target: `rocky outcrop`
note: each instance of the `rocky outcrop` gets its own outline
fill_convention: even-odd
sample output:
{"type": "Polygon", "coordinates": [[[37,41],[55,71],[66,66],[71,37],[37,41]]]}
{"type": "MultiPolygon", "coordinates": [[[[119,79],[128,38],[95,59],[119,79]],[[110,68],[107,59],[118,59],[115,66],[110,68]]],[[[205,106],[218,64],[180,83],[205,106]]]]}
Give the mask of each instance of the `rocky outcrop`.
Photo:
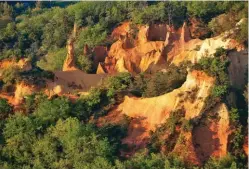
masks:
{"type": "Polygon", "coordinates": [[[195,127],[192,132],[192,139],[197,157],[201,163],[207,160],[212,156],[213,157],[223,157],[227,155],[228,151],[227,149],[228,145],[228,137],[231,133],[229,123],[229,112],[225,104],[218,104],[217,106],[212,109],[208,112],[205,113],[208,115],[214,115],[217,117],[214,119],[208,119],[208,117],[203,117],[205,118],[201,120],[201,124],[195,127]]]}
{"type": "Polygon", "coordinates": [[[12,59],[13,60],[7,59],[6,59],[2,61],[0,61],[0,69],[3,69],[1,70],[5,69],[9,67],[16,67],[20,69],[20,71],[28,71],[32,69],[32,67],[30,59],[26,58],[22,58],[24,59],[20,59],[18,62],[12,59]]]}
{"type": "MultiPolygon", "coordinates": [[[[122,70],[127,70],[133,73],[138,73],[144,71],[149,71],[153,70],[153,66],[160,65],[178,64],[184,61],[190,61],[194,63],[198,62],[202,57],[211,57],[215,53],[217,48],[222,47],[226,49],[234,49],[238,52],[245,49],[245,48],[233,39],[230,38],[230,34],[234,32],[237,28],[235,28],[216,37],[203,40],[197,39],[193,39],[192,35],[194,30],[193,29],[194,25],[198,25],[198,21],[193,19],[189,27],[185,21],[182,27],[178,29],[170,28],[165,24],[156,24],[135,26],[138,31],[135,40],[132,33],[134,28],[131,27],[129,23],[126,22],[122,25],[113,30],[113,36],[119,40],[112,44],[112,45],[105,60],[102,65],[102,66],[106,73],[118,72],[122,70]],[[123,68],[119,68],[116,64],[121,62],[118,60],[124,60],[123,68]]],[[[200,36],[202,35],[196,35],[193,37],[200,36]]]]}
{"type": "MultiPolygon", "coordinates": [[[[130,124],[128,128],[128,136],[122,140],[122,143],[127,144],[131,146],[135,146],[134,151],[140,148],[145,148],[148,143],[150,136],[150,130],[154,131],[159,124],[163,124],[173,111],[180,109],[184,110],[185,114],[185,119],[190,120],[190,119],[199,120],[203,118],[203,110],[205,107],[205,100],[210,95],[210,91],[214,85],[215,79],[200,71],[195,70],[188,73],[185,83],[179,88],[160,96],[149,98],[140,98],[125,96],[124,101],[114,110],[105,117],[101,118],[107,121],[112,122],[120,119],[121,115],[125,115],[131,118],[130,124]]],[[[208,127],[213,130],[217,129],[215,137],[219,139],[222,145],[213,153],[221,156],[226,153],[226,148],[228,133],[225,132],[229,124],[226,106],[222,105],[211,111],[217,112],[221,118],[216,122],[208,127]]],[[[202,160],[199,159],[195,145],[196,141],[194,139],[196,135],[192,134],[192,132],[183,132],[179,135],[183,135],[186,142],[183,144],[176,144],[174,150],[177,154],[178,151],[186,153],[186,160],[195,161],[199,162],[195,164],[200,164],[202,160]],[[182,150],[186,148],[186,152],[182,150]]]]}
{"type": "Polygon", "coordinates": [[[167,29],[167,25],[165,24],[154,24],[150,26],[149,27],[147,33],[147,37],[148,41],[165,41],[168,30],[167,29]]]}
{"type": "Polygon", "coordinates": [[[164,47],[164,42],[162,41],[149,41],[147,40],[147,36],[145,32],[148,31],[148,27],[142,27],[139,32],[140,36],[138,36],[138,40],[134,40],[130,35],[126,33],[124,36],[120,36],[119,40],[117,42],[113,43],[109,51],[104,63],[102,65],[107,72],[106,73],[118,72],[122,71],[126,71],[138,73],[142,71],[146,71],[151,65],[162,64],[165,62],[164,47]],[[145,35],[140,35],[144,33],[145,33],[145,35]],[[142,39],[143,36],[146,38],[142,39]]]}
{"type": "Polygon", "coordinates": [[[75,40],[71,39],[68,41],[67,48],[67,56],[65,61],[63,65],[63,69],[61,70],[65,71],[78,70],[75,65],[74,49],[74,41],[75,40]]]}
{"type": "Polygon", "coordinates": [[[14,95],[14,101],[13,105],[18,105],[22,103],[25,96],[33,94],[36,90],[37,92],[37,88],[34,86],[26,85],[26,84],[22,82],[22,83],[16,85],[16,89],[14,95]]]}
{"type": "Polygon", "coordinates": [[[198,18],[197,18],[194,17],[189,19],[189,23],[190,27],[189,25],[191,36],[192,38],[197,39],[197,38],[199,39],[203,39],[207,38],[210,34],[211,33],[210,30],[205,23],[204,23],[198,18]]]}
{"type": "Polygon", "coordinates": [[[177,142],[173,150],[174,154],[175,153],[184,159],[184,161],[190,162],[197,165],[201,165],[210,158],[213,157],[220,158],[226,156],[228,152],[228,145],[229,141],[228,138],[231,132],[229,122],[229,113],[227,108],[224,103],[220,103],[214,107],[214,108],[207,112],[202,117],[198,125],[194,126],[193,130],[189,132],[181,131],[180,136],[183,142],[177,142]],[[209,120],[209,116],[216,117],[209,120]]]}
{"type": "MultiPolygon", "coordinates": [[[[233,39],[229,38],[231,33],[232,35],[237,28],[235,26],[235,28],[213,38],[209,38],[204,40],[195,39],[191,39],[187,42],[179,41],[174,41],[173,44],[174,47],[167,53],[168,57],[167,56],[168,60],[166,61],[176,64],[176,65],[184,61],[191,61],[192,63],[196,63],[200,59],[203,57],[212,57],[214,53],[215,53],[217,48],[222,47],[226,49],[230,49],[230,50],[234,49],[234,52],[238,54],[240,53],[240,51],[247,49],[242,45],[237,42],[233,39]]],[[[183,35],[183,31],[182,29],[182,33],[183,35]]],[[[181,37],[183,37],[182,34],[181,37]]]]}
{"type": "Polygon", "coordinates": [[[130,29],[130,24],[132,23],[128,22],[124,22],[122,23],[121,24],[121,25],[115,28],[112,32],[111,37],[114,39],[119,39],[120,36],[124,36],[128,33],[130,29]]]}
{"type": "Polygon", "coordinates": [[[134,145],[138,148],[146,147],[145,146],[149,139],[151,130],[155,130],[157,126],[165,122],[165,120],[169,117],[171,112],[178,109],[185,109],[185,118],[187,119],[200,118],[202,114],[202,111],[205,105],[204,101],[210,95],[210,90],[214,84],[214,79],[208,76],[204,73],[199,71],[193,71],[188,74],[186,82],[179,88],[160,96],[149,98],[137,98],[133,97],[125,96],[124,101],[114,110],[105,118],[109,121],[114,118],[112,114],[119,114],[114,116],[117,120],[119,115],[126,115],[132,118],[128,130],[128,136],[122,142],[130,145],[134,145]]]}
{"type": "Polygon", "coordinates": [[[204,73],[199,71],[193,71],[188,74],[186,82],[179,88],[174,90],[171,92],[157,97],[149,98],[144,98],[140,99],[126,96],[124,102],[118,106],[117,112],[118,110],[125,114],[131,117],[138,117],[145,118],[148,122],[150,129],[154,129],[155,126],[164,122],[169,116],[170,112],[178,109],[182,108],[186,111],[185,115],[186,119],[190,119],[195,118],[201,115],[204,106],[204,102],[206,98],[210,94],[210,90],[214,84],[214,79],[208,76],[204,73]],[[133,104],[135,106],[129,106],[133,104]]]}

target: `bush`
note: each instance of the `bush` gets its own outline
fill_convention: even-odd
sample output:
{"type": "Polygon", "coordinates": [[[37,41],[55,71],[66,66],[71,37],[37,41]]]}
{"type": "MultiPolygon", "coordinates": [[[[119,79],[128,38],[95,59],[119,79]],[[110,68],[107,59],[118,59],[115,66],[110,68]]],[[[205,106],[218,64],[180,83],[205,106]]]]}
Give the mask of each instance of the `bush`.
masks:
{"type": "Polygon", "coordinates": [[[237,169],[237,165],[234,157],[229,154],[228,155],[224,157],[219,159],[211,158],[208,160],[204,167],[204,168],[211,169],[220,169],[224,168],[237,169]]]}
{"type": "Polygon", "coordinates": [[[130,73],[119,73],[118,75],[114,76],[112,76],[108,77],[104,83],[105,87],[108,91],[107,92],[107,96],[111,98],[116,94],[114,93],[117,93],[125,90],[128,89],[132,82],[132,77],[130,73]]]}
{"type": "Polygon", "coordinates": [[[179,87],[185,82],[187,74],[186,67],[182,65],[178,67],[174,66],[169,67],[166,73],[160,72],[159,72],[154,75],[152,75],[151,79],[148,81],[147,86],[143,95],[146,97],[152,97],[161,95],[169,92],[179,87]]]}
{"type": "Polygon", "coordinates": [[[2,120],[9,116],[9,115],[12,111],[12,106],[10,106],[6,99],[4,99],[0,98],[0,120],[2,120]]]}
{"type": "Polygon", "coordinates": [[[187,10],[189,15],[191,16],[195,16],[200,18],[204,21],[207,22],[212,18],[217,15],[220,14],[225,11],[222,5],[222,2],[210,2],[197,1],[193,2],[187,2],[187,10]]]}
{"type": "Polygon", "coordinates": [[[218,47],[220,48],[217,48],[215,53],[214,54],[215,57],[226,56],[227,56],[228,53],[227,50],[222,47],[218,47]]]}
{"type": "Polygon", "coordinates": [[[39,61],[37,62],[37,66],[41,68],[42,69],[50,71],[62,70],[64,62],[66,58],[66,54],[67,54],[66,48],[64,48],[54,51],[49,51],[48,54],[39,61]]]}
{"type": "Polygon", "coordinates": [[[93,61],[87,56],[81,55],[76,58],[76,63],[77,67],[87,73],[92,73],[94,72],[93,61]]]}
{"type": "Polygon", "coordinates": [[[80,32],[76,42],[76,53],[80,53],[85,45],[89,45],[87,46],[92,47],[103,44],[103,43],[107,36],[107,33],[105,29],[102,25],[98,24],[95,25],[90,27],[88,27],[84,29],[80,32]]]}
{"type": "Polygon", "coordinates": [[[243,43],[248,43],[248,19],[246,19],[240,24],[239,28],[240,28],[238,32],[235,36],[235,38],[238,42],[243,43]]]}
{"type": "Polygon", "coordinates": [[[7,68],[2,71],[2,78],[3,76],[2,81],[6,84],[13,84],[18,81],[20,80],[20,70],[18,68],[11,66],[7,68]]]}
{"type": "Polygon", "coordinates": [[[101,89],[93,88],[89,91],[89,95],[84,96],[80,98],[72,105],[72,109],[71,114],[81,120],[86,121],[93,115],[97,116],[99,115],[95,114],[97,111],[99,109],[104,106],[109,104],[109,98],[105,95],[107,95],[105,90],[101,89]]]}
{"type": "Polygon", "coordinates": [[[69,115],[71,109],[68,99],[64,98],[56,98],[51,100],[45,99],[39,103],[35,111],[34,112],[34,116],[41,121],[42,124],[47,125],[53,124],[59,119],[66,119],[69,115]]]}
{"type": "Polygon", "coordinates": [[[236,22],[231,14],[223,14],[219,16],[212,19],[208,24],[208,26],[212,31],[215,35],[218,35],[235,27],[236,23],[236,22]]]}
{"type": "Polygon", "coordinates": [[[217,86],[218,85],[214,86],[214,87],[212,91],[212,95],[215,97],[221,97],[226,95],[228,91],[226,90],[228,90],[228,86],[226,85],[219,85],[217,86]]]}
{"type": "Polygon", "coordinates": [[[230,111],[229,117],[231,122],[233,123],[238,122],[239,118],[239,114],[238,109],[234,108],[233,107],[230,111]]]}
{"type": "Polygon", "coordinates": [[[229,87],[229,83],[228,70],[229,62],[226,56],[227,55],[227,51],[225,49],[221,48],[217,48],[215,53],[214,54],[215,57],[213,58],[209,57],[205,57],[201,58],[197,64],[192,67],[194,69],[202,70],[207,73],[207,74],[216,78],[215,85],[212,91],[212,95],[215,97],[224,97],[227,93],[230,86],[229,87]]]}

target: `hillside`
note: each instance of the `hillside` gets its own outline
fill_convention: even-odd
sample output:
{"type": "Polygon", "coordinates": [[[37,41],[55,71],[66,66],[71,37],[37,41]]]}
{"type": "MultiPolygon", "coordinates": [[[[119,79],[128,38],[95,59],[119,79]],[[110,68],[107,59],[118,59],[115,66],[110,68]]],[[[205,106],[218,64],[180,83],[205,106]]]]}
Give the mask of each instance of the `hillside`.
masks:
{"type": "Polygon", "coordinates": [[[195,169],[247,168],[248,162],[248,1],[224,1],[200,2],[195,1],[145,2],[50,2],[39,1],[35,2],[0,2],[0,168],[35,168],[122,169],[178,168],[195,169]]]}

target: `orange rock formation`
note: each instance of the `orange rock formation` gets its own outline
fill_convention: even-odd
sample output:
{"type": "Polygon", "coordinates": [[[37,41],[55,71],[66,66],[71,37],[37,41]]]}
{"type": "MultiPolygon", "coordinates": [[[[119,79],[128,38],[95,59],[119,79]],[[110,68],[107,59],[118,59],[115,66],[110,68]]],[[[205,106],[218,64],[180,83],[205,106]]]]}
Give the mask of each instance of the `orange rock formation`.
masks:
{"type": "Polygon", "coordinates": [[[23,83],[18,84],[16,85],[16,89],[14,95],[14,103],[11,104],[16,105],[17,105],[21,104],[24,98],[24,96],[30,95],[34,93],[36,91],[36,87],[34,86],[27,85],[23,83]]]}
{"type": "Polygon", "coordinates": [[[31,63],[29,59],[28,58],[24,58],[22,59],[21,59],[17,62],[14,60],[7,59],[0,61],[0,69],[5,69],[9,67],[16,67],[20,69],[22,71],[27,71],[32,69],[31,63]]]}
{"type": "Polygon", "coordinates": [[[67,51],[67,56],[65,61],[63,65],[63,71],[78,70],[75,66],[74,50],[74,40],[72,39],[71,38],[68,42],[67,49],[68,53],[67,51]]]}
{"type": "MultiPolygon", "coordinates": [[[[128,71],[137,73],[143,71],[151,71],[155,65],[161,65],[178,64],[184,61],[190,61],[195,64],[200,58],[210,56],[215,53],[217,48],[222,47],[229,49],[235,49],[236,52],[245,49],[232,39],[228,38],[233,30],[228,31],[216,37],[203,40],[197,39],[192,39],[193,28],[198,22],[192,19],[190,28],[185,22],[182,27],[176,30],[164,24],[154,24],[147,26],[137,26],[138,32],[136,39],[132,34],[133,31],[128,21],[113,30],[112,37],[119,40],[113,43],[104,62],[99,65],[101,70],[105,71],[107,73],[128,71]]],[[[199,35],[193,36],[198,37],[199,35]]]]}
{"type": "Polygon", "coordinates": [[[204,103],[205,99],[209,96],[210,90],[214,84],[214,79],[208,76],[204,73],[199,71],[193,71],[188,73],[187,80],[180,88],[176,89],[171,92],[157,97],[147,98],[140,98],[130,97],[126,96],[123,102],[114,110],[107,116],[105,117],[107,121],[111,121],[114,119],[119,119],[122,114],[126,115],[132,118],[130,125],[128,129],[128,135],[124,140],[123,138],[123,143],[130,145],[134,145],[137,147],[134,149],[145,147],[146,143],[148,143],[150,130],[155,130],[156,126],[157,126],[165,122],[165,121],[169,116],[172,111],[183,108],[185,111],[185,119],[196,119],[201,118],[203,112],[202,111],[205,105],[204,103]]]}

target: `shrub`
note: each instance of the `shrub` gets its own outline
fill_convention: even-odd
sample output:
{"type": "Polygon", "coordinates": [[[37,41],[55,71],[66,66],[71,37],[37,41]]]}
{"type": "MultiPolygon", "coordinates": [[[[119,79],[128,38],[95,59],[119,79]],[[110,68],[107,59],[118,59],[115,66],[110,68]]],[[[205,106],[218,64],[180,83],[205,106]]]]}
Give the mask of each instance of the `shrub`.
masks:
{"type": "Polygon", "coordinates": [[[222,47],[218,47],[220,48],[217,48],[215,53],[214,54],[215,57],[226,56],[227,56],[227,50],[222,47]]]}
{"type": "Polygon", "coordinates": [[[103,43],[107,36],[107,33],[105,29],[102,25],[98,24],[95,25],[91,27],[88,27],[84,29],[80,32],[76,42],[76,53],[80,53],[85,45],[87,44],[90,47],[92,47],[103,44],[103,43]]]}
{"type": "Polygon", "coordinates": [[[218,35],[235,27],[236,23],[232,15],[230,14],[223,14],[219,16],[212,19],[208,24],[208,26],[212,31],[215,35],[218,35]]]}
{"type": "Polygon", "coordinates": [[[70,104],[67,98],[56,98],[51,100],[45,99],[39,103],[35,111],[34,112],[34,116],[41,121],[42,124],[47,125],[53,124],[59,119],[65,119],[69,116],[70,110],[70,104]]]}
{"type": "Polygon", "coordinates": [[[81,55],[76,58],[76,63],[77,67],[87,73],[93,73],[94,70],[93,65],[93,61],[87,56],[81,55]]]}
{"type": "Polygon", "coordinates": [[[152,97],[161,95],[169,92],[179,87],[185,82],[187,74],[186,67],[184,66],[175,67],[177,66],[170,66],[166,73],[162,72],[159,72],[154,75],[153,74],[150,80],[149,79],[145,90],[145,91],[143,95],[147,97],[152,97]]]}
{"type": "Polygon", "coordinates": [[[248,43],[248,19],[245,19],[239,26],[240,29],[239,30],[237,34],[235,35],[235,39],[241,43],[248,43]]]}
{"type": "Polygon", "coordinates": [[[212,95],[215,97],[221,97],[226,95],[227,94],[228,86],[224,85],[218,85],[214,86],[214,87],[212,91],[212,95]]]}
{"type": "Polygon", "coordinates": [[[105,87],[108,89],[108,93],[106,94],[110,97],[113,97],[115,93],[120,92],[124,90],[128,89],[132,82],[132,77],[130,73],[119,73],[118,75],[114,76],[112,76],[108,77],[104,83],[105,87]]]}
{"type": "Polygon", "coordinates": [[[208,160],[204,167],[204,168],[211,169],[219,169],[224,168],[237,169],[237,167],[235,159],[232,155],[228,154],[228,155],[219,159],[211,158],[208,160]]]}
{"type": "Polygon", "coordinates": [[[18,81],[20,80],[20,70],[18,68],[11,66],[7,68],[2,71],[2,78],[3,76],[2,81],[6,84],[13,84],[18,81]]]}
{"type": "Polygon", "coordinates": [[[230,111],[229,117],[231,122],[234,123],[238,121],[239,119],[239,114],[238,109],[234,108],[233,107],[230,111]]]}
{"type": "Polygon", "coordinates": [[[37,66],[41,68],[42,69],[50,71],[62,70],[64,61],[65,61],[67,52],[66,53],[66,48],[61,48],[63,49],[59,49],[55,51],[49,51],[48,54],[39,61],[37,62],[37,66]]]}
{"type": "Polygon", "coordinates": [[[9,116],[9,115],[12,111],[12,106],[10,106],[6,99],[4,99],[0,98],[0,120],[2,120],[9,116]]]}

